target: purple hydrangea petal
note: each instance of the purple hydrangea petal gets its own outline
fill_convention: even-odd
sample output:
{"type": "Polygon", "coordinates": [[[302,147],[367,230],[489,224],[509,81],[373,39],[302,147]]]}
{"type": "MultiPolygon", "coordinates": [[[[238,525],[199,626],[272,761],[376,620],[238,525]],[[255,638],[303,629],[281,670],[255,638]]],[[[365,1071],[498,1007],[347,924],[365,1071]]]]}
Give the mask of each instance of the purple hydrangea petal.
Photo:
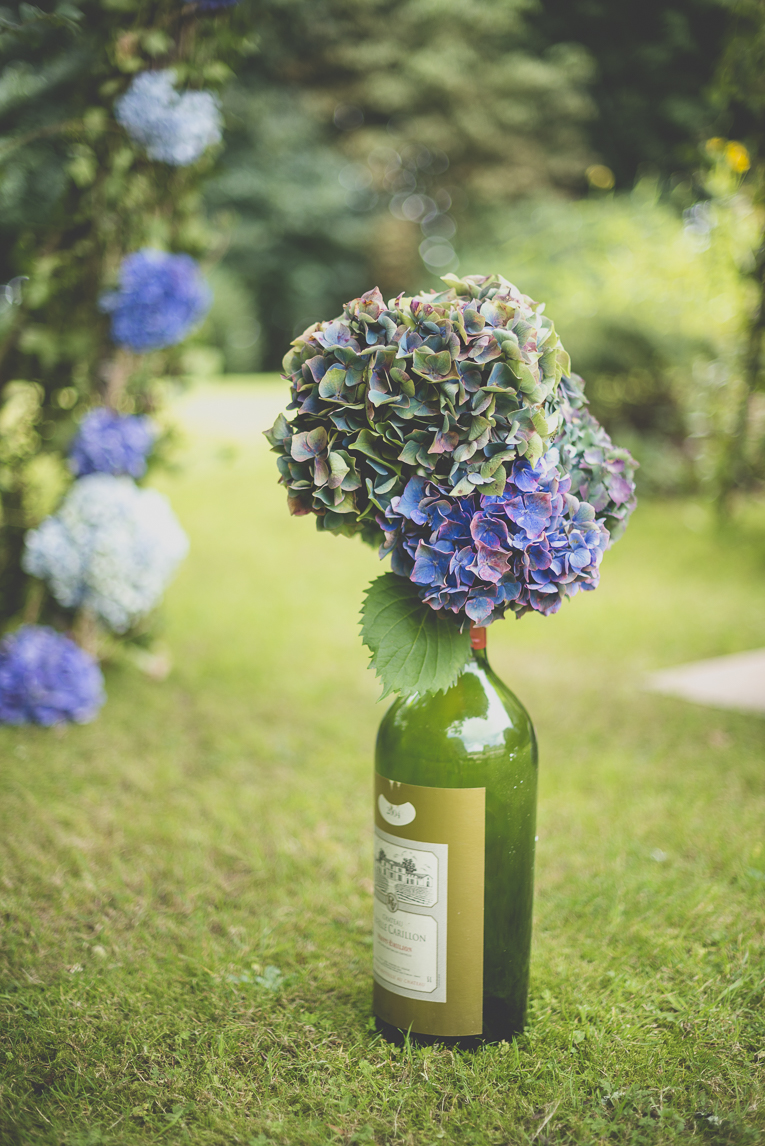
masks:
{"type": "Polygon", "coordinates": [[[509,602],[515,601],[521,593],[523,587],[520,581],[509,579],[503,579],[501,583],[497,587],[502,600],[509,602]]]}
{"type": "Polygon", "coordinates": [[[526,557],[532,570],[545,570],[550,568],[553,562],[552,555],[547,545],[543,541],[532,544],[526,551],[526,557]]]}
{"type": "Polygon", "coordinates": [[[414,566],[410,579],[417,584],[443,586],[449,570],[449,565],[452,554],[452,548],[443,544],[430,546],[421,541],[417,548],[414,566]]]}
{"type": "Polygon", "coordinates": [[[484,513],[477,513],[470,522],[470,532],[475,542],[488,548],[498,550],[509,545],[508,530],[504,521],[484,513]]]}
{"type": "Polygon", "coordinates": [[[420,525],[424,524],[427,520],[427,515],[420,510],[420,504],[425,496],[426,479],[420,476],[414,476],[408,482],[395,508],[398,513],[420,525]]]}
{"type": "Polygon", "coordinates": [[[486,623],[493,613],[496,601],[484,594],[476,594],[470,596],[465,605],[465,611],[468,617],[477,625],[482,625],[486,623]]]}
{"type": "Polygon", "coordinates": [[[571,554],[569,559],[572,567],[578,570],[582,570],[591,564],[591,559],[589,550],[585,547],[581,547],[574,550],[571,554]]]}
{"type": "Polygon", "coordinates": [[[624,477],[616,475],[608,481],[607,485],[608,491],[615,504],[619,506],[626,504],[632,496],[634,492],[634,485],[624,477]]]}
{"type": "Polygon", "coordinates": [[[508,570],[509,566],[509,554],[486,546],[480,542],[476,542],[477,556],[475,568],[478,575],[481,580],[492,583],[497,583],[508,570]]]}
{"type": "Polygon", "coordinates": [[[550,520],[552,512],[551,507],[551,495],[547,493],[531,493],[511,499],[507,504],[505,510],[509,518],[523,529],[531,538],[540,537],[550,520]]]}

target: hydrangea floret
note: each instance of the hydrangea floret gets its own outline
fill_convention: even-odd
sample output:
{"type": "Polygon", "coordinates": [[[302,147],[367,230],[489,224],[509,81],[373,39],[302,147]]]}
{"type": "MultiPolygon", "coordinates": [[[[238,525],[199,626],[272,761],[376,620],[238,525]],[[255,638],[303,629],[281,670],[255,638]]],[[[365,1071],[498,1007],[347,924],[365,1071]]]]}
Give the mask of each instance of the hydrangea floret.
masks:
{"type": "Polygon", "coordinates": [[[147,466],[147,457],[151,450],[156,437],[156,431],[150,419],[146,416],[122,415],[106,407],[99,407],[86,414],[71,445],[69,453],[69,467],[76,476],[81,477],[93,473],[105,473],[139,478],[145,474],[147,466]]]}
{"type": "Polygon", "coordinates": [[[15,725],[34,723],[46,726],[72,721],[84,724],[93,719],[105,700],[103,677],[96,661],[70,638],[46,626],[25,625],[0,640],[0,722],[15,725]]]}
{"type": "Polygon", "coordinates": [[[188,540],[165,496],[155,490],[139,488],[130,478],[100,473],[83,477],[73,484],[57,513],[45,519],[37,529],[27,533],[23,561],[24,570],[46,581],[55,599],[65,608],[87,608],[116,634],[125,632],[155,607],[188,549],[188,540]]]}
{"type": "Polygon", "coordinates": [[[119,274],[119,289],[102,295],[100,302],[101,309],[111,315],[111,331],[114,342],[136,353],[142,353],[171,346],[181,342],[207,313],[212,301],[212,294],[195,259],[185,254],[174,254],[151,248],[145,248],[124,257],[119,274]]]}
{"type": "Polygon", "coordinates": [[[115,101],[115,117],[125,128],[132,139],[143,146],[150,159],[176,166],[189,166],[198,160],[209,146],[219,143],[222,137],[222,118],[219,101],[213,93],[206,91],[192,91],[178,92],[175,87],[178,78],[172,68],[154,71],[144,71],[135,76],[126,92],[115,101]]]}
{"type": "Polygon", "coordinates": [[[445,276],[446,290],[396,298],[386,305],[376,288],[346,305],[339,319],[314,324],[293,342],[283,364],[291,385],[291,403],[269,432],[292,514],[315,514],[319,529],[362,537],[392,556],[392,571],[416,589],[422,604],[463,626],[489,624],[509,611],[555,613],[565,598],[597,587],[602,553],[623,530],[634,505],[634,463],[627,451],[618,449],[587,409],[581,379],[571,373],[569,359],[544,308],[499,276],[445,276]]]}

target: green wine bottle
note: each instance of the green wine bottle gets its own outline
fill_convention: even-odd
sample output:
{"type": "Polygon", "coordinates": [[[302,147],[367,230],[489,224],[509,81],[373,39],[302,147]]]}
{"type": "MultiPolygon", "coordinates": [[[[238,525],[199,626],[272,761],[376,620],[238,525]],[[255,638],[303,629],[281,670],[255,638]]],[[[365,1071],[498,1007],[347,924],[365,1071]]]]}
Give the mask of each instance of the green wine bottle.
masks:
{"type": "Polygon", "coordinates": [[[449,691],[397,699],[383,718],[377,738],[375,788],[375,863],[374,1010],[384,1023],[425,1036],[459,1038],[480,1035],[501,1040],[523,1029],[526,1015],[531,935],[538,765],[535,735],[528,713],[488,666],[485,628],[471,629],[472,657],[449,691]]]}

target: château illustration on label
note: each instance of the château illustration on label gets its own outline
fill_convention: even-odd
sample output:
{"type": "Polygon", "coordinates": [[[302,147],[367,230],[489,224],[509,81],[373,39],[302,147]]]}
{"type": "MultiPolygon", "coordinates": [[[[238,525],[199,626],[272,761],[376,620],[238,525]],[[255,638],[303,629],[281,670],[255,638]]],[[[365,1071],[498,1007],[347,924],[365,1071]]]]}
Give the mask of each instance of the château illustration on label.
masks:
{"type": "Polygon", "coordinates": [[[426,1036],[506,1038],[524,1028],[527,1003],[533,888],[537,778],[537,753],[533,727],[522,705],[489,668],[485,648],[485,629],[472,630],[473,655],[449,691],[397,699],[383,718],[377,738],[375,784],[374,902],[374,1010],[379,1018],[392,1026],[426,1036]]]}

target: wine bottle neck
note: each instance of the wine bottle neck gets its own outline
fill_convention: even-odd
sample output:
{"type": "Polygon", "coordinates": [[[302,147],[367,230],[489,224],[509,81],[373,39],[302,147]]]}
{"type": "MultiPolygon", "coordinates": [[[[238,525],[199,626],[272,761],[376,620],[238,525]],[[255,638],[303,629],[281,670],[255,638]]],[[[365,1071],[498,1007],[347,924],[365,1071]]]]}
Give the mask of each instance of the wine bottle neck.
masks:
{"type": "Polygon", "coordinates": [[[486,649],[487,639],[487,632],[486,627],[478,626],[471,622],[470,631],[470,637],[473,661],[483,667],[488,669],[488,662],[486,649]]]}

